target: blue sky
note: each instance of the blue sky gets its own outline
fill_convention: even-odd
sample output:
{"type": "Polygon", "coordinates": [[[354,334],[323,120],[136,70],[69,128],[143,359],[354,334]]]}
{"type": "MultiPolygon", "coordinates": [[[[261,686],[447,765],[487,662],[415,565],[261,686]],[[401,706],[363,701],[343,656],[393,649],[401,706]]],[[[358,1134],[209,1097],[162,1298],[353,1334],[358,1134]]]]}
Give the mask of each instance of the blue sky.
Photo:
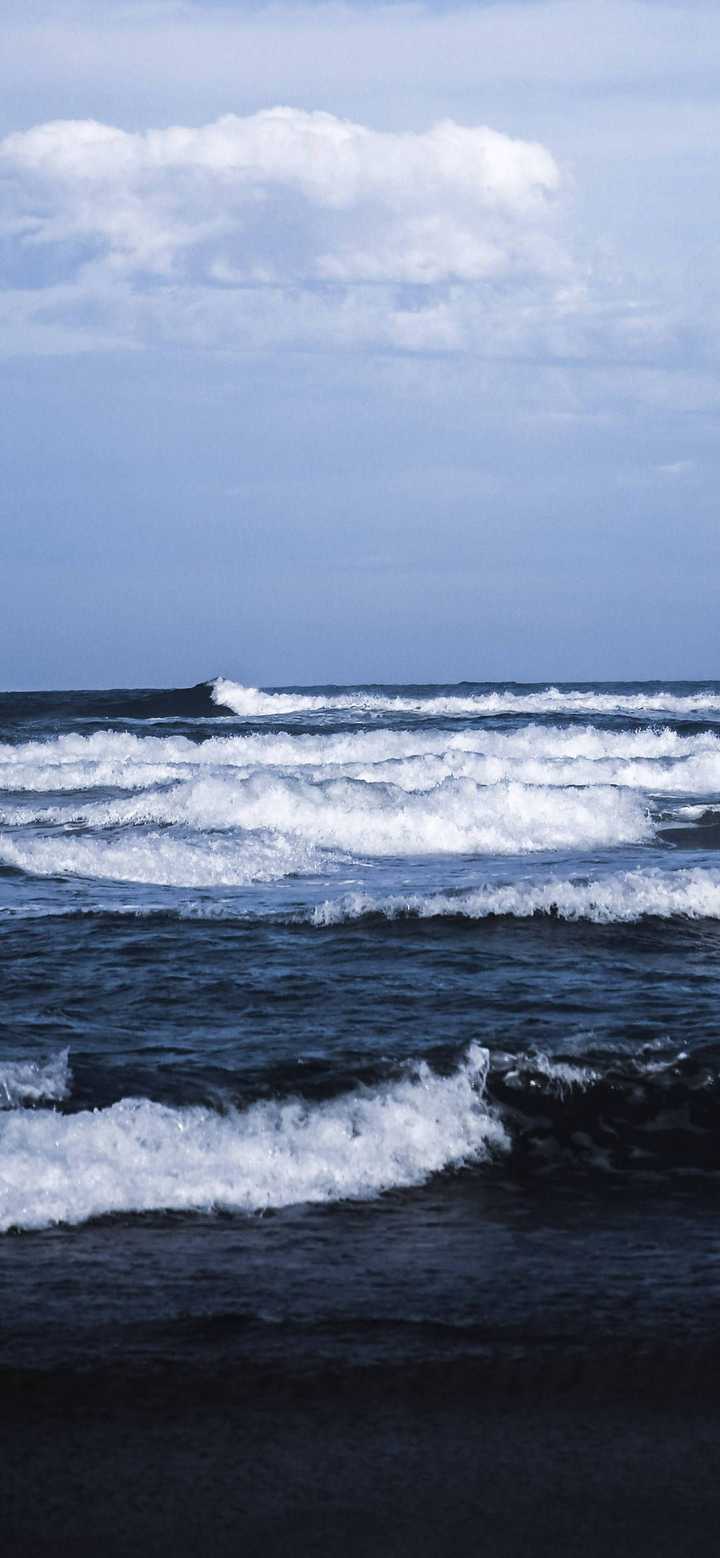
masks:
{"type": "Polygon", "coordinates": [[[217,672],[255,683],[483,678],[710,677],[717,674],[719,299],[720,16],[715,6],[644,0],[552,0],[466,5],[138,3],[10,3],[0,74],[0,354],[5,410],[0,429],[1,682],[6,686],[183,684],[217,672]]]}

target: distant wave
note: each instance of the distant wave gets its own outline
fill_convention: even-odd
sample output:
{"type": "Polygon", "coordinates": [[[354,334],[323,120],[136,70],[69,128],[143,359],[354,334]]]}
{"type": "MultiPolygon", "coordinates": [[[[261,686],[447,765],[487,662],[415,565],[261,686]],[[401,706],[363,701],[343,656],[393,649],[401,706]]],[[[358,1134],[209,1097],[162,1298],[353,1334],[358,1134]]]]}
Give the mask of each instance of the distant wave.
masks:
{"type": "Polygon", "coordinates": [[[654,869],[616,872],[592,881],[563,878],[503,885],[487,884],[475,889],[454,894],[443,893],[377,896],[360,892],[325,901],[309,913],[315,926],[330,926],[377,915],[391,920],[401,918],[435,919],[443,917],[477,919],[506,916],[516,918],[544,915],[570,921],[583,920],[599,924],[634,922],[646,917],[666,918],[720,919],[720,870],[696,868],[665,871],[654,869]]]}
{"type": "Polygon", "coordinates": [[[430,691],[409,696],[407,691],[368,691],[358,688],[318,693],[264,691],[219,677],[212,684],[212,698],[216,705],[248,719],[338,710],[377,713],[422,714],[428,716],[490,716],[506,714],[663,714],[679,717],[720,712],[720,691],[696,692],[683,695],[664,690],[637,692],[597,692],[589,688],[561,689],[553,685],[540,690],[505,690],[476,693],[450,692],[437,695],[430,691]]]}
{"type": "Polygon", "coordinates": [[[24,693],[0,693],[0,720],[20,721],[48,716],[54,719],[71,720],[203,723],[227,719],[260,720],[307,715],[400,715],[451,718],[466,716],[474,718],[514,715],[575,717],[586,715],[685,718],[720,714],[720,687],[716,684],[610,684],[572,686],[477,683],[421,687],[400,685],[315,688],[287,690],[260,689],[221,676],[184,688],[114,689],[24,693]]]}
{"type": "Polygon", "coordinates": [[[440,1171],[482,1159],[509,1146],[506,1132],[485,1103],[488,1052],[474,1044],[454,1074],[442,1078],[421,1062],[404,1078],[313,1104],[290,1098],[223,1114],[201,1107],[173,1108],[143,1099],[126,1099],[108,1108],[61,1116],[51,1111],[14,1112],[0,1121],[0,1229],[46,1227],[55,1223],[78,1223],[103,1214],[170,1210],[251,1212],[303,1202],[318,1203],[371,1198],[391,1189],[418,1185],[440,1171]]]}

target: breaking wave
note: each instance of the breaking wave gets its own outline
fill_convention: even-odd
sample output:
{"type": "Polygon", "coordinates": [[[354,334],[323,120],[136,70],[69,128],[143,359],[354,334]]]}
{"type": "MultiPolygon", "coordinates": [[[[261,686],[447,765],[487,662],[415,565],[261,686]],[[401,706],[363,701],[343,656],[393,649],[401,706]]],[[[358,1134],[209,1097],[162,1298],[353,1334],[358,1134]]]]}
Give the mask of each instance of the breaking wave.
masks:
{"type": "Polygon", "coordinates": [[[65,1056],[42,1068],[30,1070],[12,1109],[0,1117],[0,1232],[80,1223],[105,1215],[173,1212],[249,1214],[301,1204],[334,1204],[350,1200],[373,1200],[387,1191],[417,1188],[444,1171],[498,1164],[505,1180],[562,1174],[646,1177],[720,1173],[720,1058],[715,1047],[690,1053],[652,1042],[634,1054],[608,1053],[569,1059],[532,1050],[519,1054],[472,1045],[454,1072],[441,1076],[424,1061],[412,1064],[400,1078],[369,1083],[321,1101],[286,1096],[224,1111],[202,1105],[171,1106],[143,1098],[126,1098],[108,1107],[69,1113],[21,1105],[63,1095],[65,1056]],[[39,1092],[43,1071],[56,1092],[39,1092]]]}
{"type": "Polygon", "coordinates": [[[242,717],[252,718],[332,711],[349,711],[363,713],[392,713],[433,716],[491,716],[507,714],[593,714],[668,715],[681,718],[720,712],[720,694],[717,690],[679,694],[661,689],[632,692],[620,688],[610,692],[596,692],[587,687],[559,688],[553,685],[540,689],[506,690],[472,693],[454,692],[439,696],[427,691],[409,695],[408,691],[392,693],[352,688],[316,693],[264,691],[219,677],[212,684],[212,700],[218,706],[242,717]]]}
{"type": "Polygon", "coordinates": [[[179,839],[155,831],[109,840],[79,835],[39,837],[0,838],[0,864],[37,876],[80,877],[181,887],[235,887],[275,880],[297,874],[314,874],[328,869],[329,859],[299,841],[278,836],[254,837],[235,842],[221,838],[179,839]]]}
{"type": "MultiPolygon", "coordinates": [[[[271,833],[279,851],[293,852],[297,840],[309,846],[367,856],[536,852],[547,849],[604,847],[622,842],[640,842],[653,836],[653,826],[641,797],[608,787],[566,789],[506,783],[485,788],[468,779],[447,779],[428,791],[410,792],[386,783],[344,779],[311,783],[303,777],[259,774],[248,777],[198,778],[167,789],[144,791],[138,797],[30,812],[24,809],[4,811],[1,819],[11,826],[30,821],[41,824],[76,822],[92,827],[180,824],[204,831],[242,829],[245,833],[271,833]]],[[[0,861],[22,865],[17,852],[25,848],[4,836],[0,841],[0,861]]],[[[147,857],[148,836],[119,846],[138,864],[147,857]]],[[[243,872],[243,852],[256,846],[244,836],[238,843],[238,869],[243,872]]],[[[202,844],[214,854],[221,846],[213,839],[202,844]]],[[[253,863],[252,874],[238,879],[261,880],[253,863]]],[[[164,841],[156,834],[153,847],[161,851],[164,841]]],[[[77,840],[66,840],[72,853],[77,840]]]]}
{"type": "Polygon", "coordinates": [[[405,1078],[312,1104],[296,1099],[260,1103],[224,1114],[202,1107],[174,1108],[144,1099],[126,1099],[108,1108],[63,1115],[47,1111],[15,1112],[0,1122],[0,1230],[43,1228],[58,1223],[78,1223],[104,1214],[180,1210],[253,1212],[300,1203],[321,1203],[373,1198],[386,1191],[420,1185],[434,1174],[484,1159],[509,1147],[506,1131],[485,1103],[488,1052],[474,1044],[455,1073],[441,1078],[422,1061],[405,1078]]]}
{"type": "Polygon", "coordinates": [[[468,731],[379,730],[330,735],[277,733],[215,737],[199,742],[180,736],[141,736],[125,732],[99,732],[89,736],[71,734],[42,741],[0,745],[0,788],[10,792],[78,791],[101,788],[138,791],[203,774],[246,773],[269,768],[320,777],[358,778],[366,782],[388,782],[410,791],[428,789],[448,778],[470,778],[485,786],[510,780],[531,785],[613,785],[662,793],[720,793],[720,739],[710,731],[683,737],[668,728],[609,732],[589,726],[564,729],[529,725],[510,733],[484,729],[468,731]]]}
{"type": "Polygon", "coordinates": [[[442,917],[476,919],[506,916],[520,919],[544,915],[570,921],[583,920],[600,924],[634,922],[646,917],[664,918],[720,919],[720,870],[697,868],[666,871],[655,869],[616,872],[594,881],[555,878],[542,882],[523,882],[510,885],[487,884],[466,892],[380,896],[363,893],[348,894],[335,901],[329,900],[311,910],[311,921],[317,926],[329,926],[369,917],[434,919],[442,917]]]}

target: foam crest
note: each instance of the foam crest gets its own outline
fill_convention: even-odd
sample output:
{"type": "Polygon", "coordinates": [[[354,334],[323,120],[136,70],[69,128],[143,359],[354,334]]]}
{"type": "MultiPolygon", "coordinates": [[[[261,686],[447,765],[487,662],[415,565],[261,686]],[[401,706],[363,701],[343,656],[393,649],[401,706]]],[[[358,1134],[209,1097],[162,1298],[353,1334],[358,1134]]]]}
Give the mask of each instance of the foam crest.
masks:
{"type": "Polygon", "coordinates": [[[126,1099],[109,1108],[62,1116],[50,1111],[8,1115],[0,1124],[0,1229],[46,1227],[59,1222],[78,1223],[103,1214],[175,1210],[252,1212],[299,1203],[327,1203],[350,1199],[370,1199],[388,1190],[419,1185],[436,1173],[486,1159],[509,1145],[506,1133],[484,1100],[489,1055],[475,1044],[452,1075],[440,1078],[421,1062],[403,1079],[310,1105],[298,1099],[261,1103],[222,1115],[202,1107],[173,1108],[143,1099],[126,1099]]]}
{"type": "Polygon", "coordinates": [[[193,840],[173,838],[161,833],[149,832],[110,840],[80,836],[18,837],[0,836],[0,863],[38,876],[72,876],[180,887],[233,887],[326,870],[331,862],[300,841],[281,837],[249,838],[239,841],[211,838],[193,840]]]}
{"type": "Polygon", "coordinates": [[[212,702],[240,716],[250,718],[345,710],[353,712],[415,714],[456,717],[460,715],[492,716],[506,714],[663,714],[679,717],[720,713],[720,693],[712,691],[682,695],[663,690],[636,693],[620,691],[601,693],[586,688],[566,689],[550,686],[544,689],[518,691],[504,690],[482,693],[415,694],[372,692],[353,688],[331,693],[268,692],[220,677],[212,683],[212,702]]]}
{"type": "Polygon", "coordinates": [[[5,1110],[42,1101],[61,1101],[69,1095],[71,1081],[68,1049],[63,1049],[44,1064],[32,1061],[5,1062],[0,1067],[0,1109],[5,1110]]]}
{"type": "MultiPolygon", "coordinates": [[[[74,808],[3,814],[6,822],[29,820],[44,823],[75,821],[94,827],[181,823],[198,830],[219,829],[268,830],[284,839],[362,856],[458,853],[521,853],[560,848],[601,847],[651,838],[653,829],[641,798],[612,788],[561,788],[502,783],[489,788],[468,779],[446,779],[428,791],[408,792],[397,786],[344,779],[313,783],[302,777],[260,773],[248,777],[202,778],[164,790],[145,792],[130,800],[91,803],[74,808]]],[[[127,845],[128,851],[145,849],[144,841],[127,845]]],[[[0,841],[0,859],[8,847],[7,837],[0,841]]]]}
{"type": "Polygon", "coordinates": [[[593,881],[554,878],[543,882],[525,882],[501,886],[490,884],[458,894],[398,895],[376,896],[359,892],[324,902],[311,911],[311,921],[318,926],[330,926],[380,914],[390,920],[406,916],[427,919],[442,917],[481,919],[496,916],[527,918],[537,915],[550,915],[566,920],[585,920],[597,923],[633,922],[645,917],[669,918],[679,916],[695,919],[720,919],[720,869],[691,868],[665,871],[651,869],[612,873],[593,881]]]}

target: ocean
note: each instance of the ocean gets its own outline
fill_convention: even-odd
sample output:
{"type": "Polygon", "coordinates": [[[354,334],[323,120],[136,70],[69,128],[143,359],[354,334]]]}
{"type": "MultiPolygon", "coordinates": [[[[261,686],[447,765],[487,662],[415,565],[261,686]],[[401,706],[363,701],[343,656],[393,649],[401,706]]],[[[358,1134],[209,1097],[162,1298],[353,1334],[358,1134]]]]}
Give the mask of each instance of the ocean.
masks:
{"type": "Polygon", "coordinates": [[[613,1534],[591,1510],[598,1465],[615,1493],[615,1552],[675,1552],[691,1508],[705,1520],[695,1476],[714,1477],[720,1149],[720,682],[250,688],[221,677],[189,689],[0,694],[0,1279],[4,1421],[14,1427],[8,1552],[56,1552],[57,1519],[70,1531],[68,1551],[128,1551],[142,1528],[153,1551],[493,1553],[576,1551],[579,1514],[613,1534]],[[650,1520],[663,1455],[686,1489],[650,1520]],[[666,1417],[653,1464],[637,1402],[666,1417]],[[545,1538],[537,1521],[549,1475],[563,1491],[545,1538]]]}

